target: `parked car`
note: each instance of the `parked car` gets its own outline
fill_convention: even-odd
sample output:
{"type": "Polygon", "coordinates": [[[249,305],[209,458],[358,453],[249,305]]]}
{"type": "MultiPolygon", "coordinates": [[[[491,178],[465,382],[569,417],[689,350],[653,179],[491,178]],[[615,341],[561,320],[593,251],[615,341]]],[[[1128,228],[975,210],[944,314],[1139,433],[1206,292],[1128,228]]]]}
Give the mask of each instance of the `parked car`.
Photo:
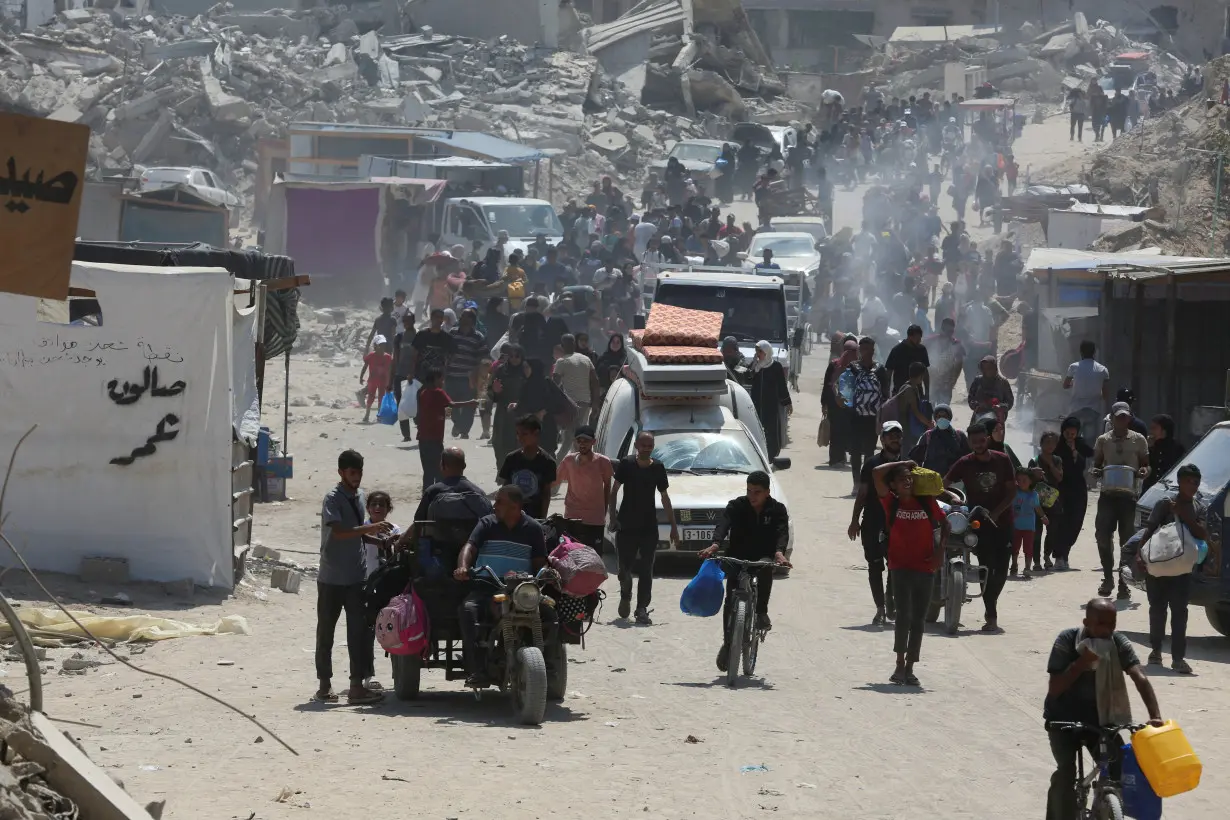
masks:
{"type": "Polygon", "coordinates": [[[810,234],[813,238],[817,247],[828,241],[829,236],[824,217],[818,216],[799,215],[793,216],[774,217],[771,221],[771,233],[797,233],[801,232],[810,234]]]}
{"type": "Polygon", "coordinates": [[[151,167],[141,169],[139,191],[150,191],[182,185],[191,188],[196,195],[216,205],[230,208],[237,207],[240,203],[238,196],[228,190],[213,172],[199,167],[151,167]]]}

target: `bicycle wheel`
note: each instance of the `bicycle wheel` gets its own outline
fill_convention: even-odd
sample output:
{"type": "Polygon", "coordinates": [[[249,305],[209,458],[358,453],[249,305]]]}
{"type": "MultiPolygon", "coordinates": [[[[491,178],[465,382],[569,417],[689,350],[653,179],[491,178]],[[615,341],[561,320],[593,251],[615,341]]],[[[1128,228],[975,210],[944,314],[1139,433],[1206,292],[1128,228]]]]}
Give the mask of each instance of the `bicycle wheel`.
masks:
{"type": "Polygon", "coordinates": [[[1092,813],[1095,820],[1124,820],[1124,815],[1121,797],[1116,792],[1108,791],[1099,795],[1095,802],[1092,813]]]}
{"type": "Polygon", "coordinates": [[[742,674],[749,677],[754,675],[760,640],[761,632],[755,613],[753,612],[746,629],[742,655],[742,674]]]}
{"type": "Polygon", "coordinates": [[[746,629],[748,612],[747,601],[741,599],[737,601],[735,611],[732,615],[727,672],[727,684],[731,689],[736,687],[743,647],[744,634],[746,629]]]}

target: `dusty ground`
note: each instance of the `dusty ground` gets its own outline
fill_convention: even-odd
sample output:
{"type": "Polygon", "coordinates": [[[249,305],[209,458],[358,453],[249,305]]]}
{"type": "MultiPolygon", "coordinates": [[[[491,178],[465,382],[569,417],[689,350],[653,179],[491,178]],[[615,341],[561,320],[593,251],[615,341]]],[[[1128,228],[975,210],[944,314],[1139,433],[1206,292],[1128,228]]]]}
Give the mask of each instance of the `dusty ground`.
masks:
{"type": "MultiPolygon", "coordinates": [[[[703,817],[950,818],[1041,817],[1051,761],[1040,723],[1047,654],[1056,631],[1079,623],[1082,604],[1097,589],[1096,552],[1088,525],[1073,554],[1078,571],[1009,584],[1000,609],[1004,635],[980,635],[981,606],[970,604],[959,636],[927,635],[918,671],[924,690],[911,692],[887,685],[893,662],[891,632],[868,626],[872,609],[860,547],[847,540],[849,475],[819,466],[827,455],[811,444],[819,416],[817,378],[824,362],[817,353],[807,364],[794,418],[788,500],[798,536],[793,577],[774,587],[774,630],[761,652],[760,677],[734,692],[721,685],[713,662],[721,630],[716,620],[683,617],[676,605],[687,571],[657,581],[653,627],[616,623],[613,604],[603,610],[584,651],[572,654],[568,699],[550,707],[542,728],[515,727],[505,698],[490,694],[479,703],[434,672],[427,675],[422,701],[357,708],[313,705],[314,588],[309,579],[298,596],[267,589],[259,575],[228,599],[200,593],[192,603],[167,598],[159,588],[131,588],[137,609],[206,624],[227,613],[246,616],[253,635],[179,639],[152,646],[132,660],[194,682],[259,717],[300,752],[295,758],[250,723],[176,686],[112,664],[74,676],[54,674],[71,649],[49,652],[45,707],[51,716],[98,727],[66,726],[143,801],[166,797],[168,820],[423,816],[428,818],[703,817]]],[[[324,406],[293,407],[290,441],[298,470],[288,502],[258,509],[256,538],[293,559],[313,564],[317,552],[319,499],[334,481],[336,452],[352,446],[367,456],[367,488],[390,491],[399,523],[412,513],[420,482],[417,452],[388,427],[359,425],[361,411],[349,406],[359,371],[357,351],[347,368],[304,355],[293,361],[291,399],[318,395],[324,406]]],[[[1165,714],[1180,721],[1209,769],[1202,789],[1170,802],[1169,818],[1221,817],[1230,792],[1218,769],[1230,756],[1230,643],[1215,635],[1198,610],[1192,616],[1190,657],[1198,676],[1184,680],[1159,670],[1153,678],[1165,714]]],[[[1120,627],[1147,653],[1147,610],[1135,599],[1121,609],[1120,627]]],[[[471,478],[490,487],[495,466],[490,449],[470,440],[471,478]]],[[[85,604],[112,592],[53,578],[55,592],[85,604]]],[[[29,606],[37,604],[28,581],[12,571],[3,578],[4,592],[29,606]]],[[[2,666],[8,686],[24,687],[22,667],[11,660],[2,666]]],[[[269,396],[281,396],[280,375],[271,369],[269,396]]],[[[334,665],[346,669],[340,629],[334,665]]],[[[387,660],[377,666],[387,685],[387,660]]]]}

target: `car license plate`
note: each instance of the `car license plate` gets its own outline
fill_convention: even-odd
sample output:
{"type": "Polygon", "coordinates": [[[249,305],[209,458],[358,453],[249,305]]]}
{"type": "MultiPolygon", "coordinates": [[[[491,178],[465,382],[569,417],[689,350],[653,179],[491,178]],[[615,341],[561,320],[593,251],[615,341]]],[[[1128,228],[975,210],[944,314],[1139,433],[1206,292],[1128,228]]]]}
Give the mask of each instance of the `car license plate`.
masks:
{"type": "Polygon", "coordinates": [[[685,528],[682,529],[682,539],[685,541],[703,541],[711,543],[715,532],[715,528],[711,527],[685,528]]]}

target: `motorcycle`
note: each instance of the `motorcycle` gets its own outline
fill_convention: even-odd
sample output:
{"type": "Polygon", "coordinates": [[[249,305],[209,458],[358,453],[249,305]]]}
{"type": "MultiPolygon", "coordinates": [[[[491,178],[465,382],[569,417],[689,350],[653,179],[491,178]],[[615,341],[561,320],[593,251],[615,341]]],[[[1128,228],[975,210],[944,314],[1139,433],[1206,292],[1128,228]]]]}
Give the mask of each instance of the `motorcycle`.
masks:
{"type": "MultiPolygon", "coordinates": [[[[486,650],[485,673],[502,691],[511,694],[513,713],[521,724],[534,725],[542,723],[547,700],[563,700],[567,684],[567,654],[552,593],[561,586],[559,573],[546,566],[535,575],[514,572],[501,577],[485,565],[472,571],[473,583],[489,585],[494,591],[486,617],[480,620],[478,645],[486,650]]],[[[415,589],[426,606],[431,625],[431,643],[424,656],[391,655],[394,689],[399,699],[408,700],[418,697],[422,668],[443,668],[449,681],[466,677],[458,618],[457,584],[450,577],[435,585],[422,578],[415,580],[415,589]]]]}
{"type": "Polygon", "coordinates": [[[951,533],[944,545],[944,553],[941,565],[936,573],[926,619],[928,623],[938,622],[942,610],[946,634],[955,635],[960,625],[961,609],[966,601],[983,594],[988,573],[987,568],[974,564],[974,553],[978,544],[978,532],[984,526],[993,526],[986,510],[981,507],[969,507],[960,490],[950,489],[948,493],[957,503],[938,501],[940,508],[945,512],[951,533]],[[978,587],[976,592],[970,592],[970,587],[978,587]]]}

